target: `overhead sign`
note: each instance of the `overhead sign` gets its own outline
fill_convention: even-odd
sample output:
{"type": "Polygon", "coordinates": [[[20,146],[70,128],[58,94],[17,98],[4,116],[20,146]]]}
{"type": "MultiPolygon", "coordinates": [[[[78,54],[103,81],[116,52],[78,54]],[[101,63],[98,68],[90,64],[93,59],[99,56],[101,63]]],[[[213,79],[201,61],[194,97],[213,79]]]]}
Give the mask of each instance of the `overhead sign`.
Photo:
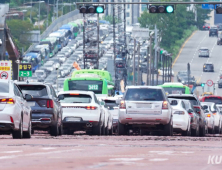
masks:
{"type": "Polygon", "coordinates": [[[202,9],[214,9],[215,8],[213,4],[202,4],[202,9]]]}
{"type": "Polygon", "coordinates": [[[11,70],[12,66],[11,61],[0,61],[0,79],[3,80],[11,80],[11,70]]]}
{"type": "Polygon", "coordinates": [[[213,81],[211,80],[207,80],[206,84],[208,84],[206,85],[210,87],[213,86],[213,81]]]}
{"type": "Polygon", "coordinates": [[[19,64],[19,77],[32,77],[32,65],[29,63],[23,63],[19,64]]]}

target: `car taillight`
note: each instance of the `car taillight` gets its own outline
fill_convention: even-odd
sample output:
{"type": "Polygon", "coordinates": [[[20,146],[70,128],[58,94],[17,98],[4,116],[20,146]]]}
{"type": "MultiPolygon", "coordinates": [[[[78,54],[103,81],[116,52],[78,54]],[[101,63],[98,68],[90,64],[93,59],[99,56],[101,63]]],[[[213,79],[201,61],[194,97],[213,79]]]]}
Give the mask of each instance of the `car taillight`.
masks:
{"type": "Polygon", "coordinates": [[[123,99],[120,103],[120,109],[126,109],[125,101],[123,99]]]}
{"type": "Polygon", "coordinates": [[[54,107],[53,100],[47,100],[47,108],[53,108],[54,107]]]}
{"type": "Polygon", "coordinates": [[[202,27],[205,28],[205,26],[202,27]]]}
{"type": "Polygon", "coordinates": [[[10,116],[11,123],[14,123],[14,121],[12,117],[10,116]]]}
{"type": "Polygon", "coordinates": [[[186,113],[183,111],[175,111],[174,114],[183,115],[186,113]]]}
{"type": "Polygon", "coordinates": [[[94,106],[86,106],[88,107],[84,107],[88,110],[96,110],[98,108],[94,106]]]}
{"type": "Polygon", "coordinates": [[[213,115],[217,115],[217,112],[213,112],[213,115]]]}
{"type": "Polygon", "coordinates": [[[0,99],[0,103],[3,104],[14,104],[15,102],[16,101],[12,98],[3,98],[5,99],[0,99]]]}
{"type": "Polygon", "coordinates": [[[211,114],[207,114],[207,117],[211,117],[211,114]]]}
{"type": "Polygon", "coordinates": [[[189,117],[193,117],[193,113],[187,113],[191,116],[189,117]]]}
{"type": "Polygon", "coordinates": [[[162,108],[163,109],[168,109],[168,102],[167,101],[163,101],[162,108]]]}

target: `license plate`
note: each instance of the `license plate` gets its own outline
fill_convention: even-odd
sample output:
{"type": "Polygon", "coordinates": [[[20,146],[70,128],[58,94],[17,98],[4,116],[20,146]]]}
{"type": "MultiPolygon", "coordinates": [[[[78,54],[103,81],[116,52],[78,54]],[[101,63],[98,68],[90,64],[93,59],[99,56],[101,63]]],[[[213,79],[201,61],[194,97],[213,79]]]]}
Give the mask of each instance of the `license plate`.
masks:
{"type": "Polygon", "coordinates": [[[137,108],[151,108],[153,106],[150,104],[137,104],[137,108]]]}
{"type": "Polygon", "coordinates": [[[27,105],[31,107],[31,106],[35,106],[35,102],[27,102],[27,105]]]}
{"type": "Polygon", "coordinates": [[[66,118],[66,121],[71,122],[80,122],[81,120],[81,118],[75,118],[69,117],[71,118],[66,118]]]}

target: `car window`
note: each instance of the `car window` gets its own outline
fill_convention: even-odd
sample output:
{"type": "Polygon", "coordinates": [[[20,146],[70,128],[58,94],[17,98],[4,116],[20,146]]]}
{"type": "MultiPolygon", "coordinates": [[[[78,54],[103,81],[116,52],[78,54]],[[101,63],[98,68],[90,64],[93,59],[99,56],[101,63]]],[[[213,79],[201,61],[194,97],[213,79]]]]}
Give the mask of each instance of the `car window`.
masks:
{"type": "MultiPolygon", "coordinates": [[[[62,103],[91,103],[92,97],[90,95],[82,94],[75,94],[69,93],[71,94],[62,94],[64,97],[65,98],[61,100],[61,98],[60,101],[62,103]]],[[[60,94],[59,97],[60,98],[60,94]]]]}
{"type": "Polygon", "coordinates": [[[29,94],[33,96],[34,97],[39,97],[48,96],[48,94],[47,89],[45,85],[18,85],[22,91],[23,94],[26,95],[24,94],[29,94]]]}
{"type": "Polygon", "coordinates": [[[126,93],[125,100],[133,101],[137,100],[135,101],[161,101],[165,100],[165,97],[164,97],[161,89],[153,89],[143,88],[145,89],[139,88],[141,89],[128,89],[126,93]]]}
{"type": "Polygon", "coordinates": [[[222,98],[218,97],[206,97],[204,100],[204,102],[212,102],[216,104],[222,104],[222,98]]]}
{"type": "Polygon", "coordinates": [[[100,104],[100,103],[97,98],[95,94],[94,93],[94,97],[95,103],[100,104]]]}
{"type": "Polygon", "coordinates": [[[0,93],[9,93],[9,83],[5,82],[0,82],[0,93]]]}
{"type": "Polygon", "coordinates": [[[52,96],[57,98],[57,96],[54,88],[51,86],[50,88],[52,96]]]}

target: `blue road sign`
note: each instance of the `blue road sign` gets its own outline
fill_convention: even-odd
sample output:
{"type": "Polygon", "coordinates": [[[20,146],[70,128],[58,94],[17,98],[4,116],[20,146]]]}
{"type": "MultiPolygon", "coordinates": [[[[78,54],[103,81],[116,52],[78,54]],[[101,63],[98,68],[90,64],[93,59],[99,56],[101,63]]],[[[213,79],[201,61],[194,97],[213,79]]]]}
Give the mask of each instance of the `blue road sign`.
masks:
{"type": "Polygon", "coordinates": [[[212,4],[202,4],[202,9],[214,9],[214,5],[212,4]]]}

